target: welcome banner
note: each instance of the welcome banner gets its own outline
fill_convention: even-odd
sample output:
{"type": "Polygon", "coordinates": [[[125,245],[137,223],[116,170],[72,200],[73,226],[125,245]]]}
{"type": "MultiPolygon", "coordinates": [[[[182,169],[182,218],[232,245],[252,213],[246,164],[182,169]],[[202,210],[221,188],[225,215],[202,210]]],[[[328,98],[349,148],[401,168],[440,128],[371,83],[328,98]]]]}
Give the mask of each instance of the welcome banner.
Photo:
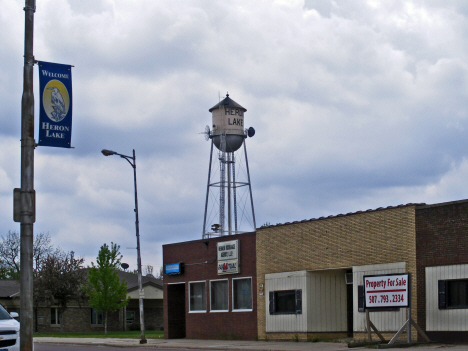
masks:
{"type": "Polygon", "coordinates": [[[38,61],[39,69],[40,104],[39,132],[39,146],[45,146],[71,148],[72,114],[72,84],[71,65],[67,65],[38,61]]]}

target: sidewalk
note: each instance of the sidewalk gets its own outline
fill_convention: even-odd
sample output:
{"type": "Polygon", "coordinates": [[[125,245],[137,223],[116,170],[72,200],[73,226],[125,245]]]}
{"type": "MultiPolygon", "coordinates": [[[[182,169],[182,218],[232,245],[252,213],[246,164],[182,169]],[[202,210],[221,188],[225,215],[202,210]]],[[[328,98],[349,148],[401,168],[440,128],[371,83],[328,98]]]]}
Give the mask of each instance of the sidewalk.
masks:
{"type": "MultiPolygon", "coordinates": [[[[319,342],[315,343],[309,342],[277,341],[250,341],[228,340],[205,340],[183,339],[148,339],[148,344],[140,345],[138,339],[112,339],[90,338],[65,338],[43,337],[34,337],[34,343],[57,344],[92,345],[98,345],[128,348],[147,347],[193,349],[202,350],[227,350],[231,351],[256,350],[260,351],[264,350],[277,351],[303,351],[301,350],[326,351],[355,350],[369,350],[365,347],[348,349],[347,343],[319,342]]],[[[414,350],[421,351],[446,350],[455,351],[468,350],[468,345],[429,345],[419,346],[414,350]]]]}
{"type": "Polygon", "coordinates": [[[308,342],[276,341],[253,341],[231,340],[205,340],[183,339],[149,339],[147,344],[140,345],[138,339],[113,339],[91,338],[66,338],[44,337],[34,337],[34,343],[61,344],[90,345],[97,345],[116,346],[124,348],[149,347],[189,349],[206,350],[228,350],[232,351],[241,350],[260,350],[283,351],[291,351],[312,350],[323,351],[348,350],[347,343],[314,343],[308,342]]]}

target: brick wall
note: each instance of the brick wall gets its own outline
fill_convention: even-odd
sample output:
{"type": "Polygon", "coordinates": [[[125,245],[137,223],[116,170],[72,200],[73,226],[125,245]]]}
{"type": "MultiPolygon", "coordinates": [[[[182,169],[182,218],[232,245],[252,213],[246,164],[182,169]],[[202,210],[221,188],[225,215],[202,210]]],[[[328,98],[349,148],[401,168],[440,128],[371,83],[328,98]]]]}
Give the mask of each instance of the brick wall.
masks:
{"type": "MultiPolygon", "coordinates": [[[[145,330],[163,330],[163,304],[162,300],[154,300],[144,299],[143,303],[144,307],[144,314],[145,330]]],[[[135,312],[135,322],[137,325],[132,327],[140,330],[140,325],[139,300],[135,299],[131,299],[126,307],[126,311],[131,311],[135,312]]],[[[130,327],[130,325],[127,325],[127,331],[130,327]]]]}
{"type": "Polygon", "coordinates": [[[255,288],[257,284],[256,279],[256,252],[255,233],[242,234],[167,245],[163,246],[163,264],[184,262],[185,266],[184,275],[164,276],[164,322],[165,338],[172,334],[168,329],[169,323],[168,319],[167,288],[168,284],[184,282],[185,286],[185,307],[186,337],[197,339],[256,339],[257,335],[256,304],[255,288]],[[217,257],[216,242],[239,240],[240,252],[240,274],[218,275],[217,270],[217,257]],[[252,277],[253,303],[253,312],[232,312],[232,279],[240,277],[252,277]],[[209,280],[220,279],[229,278],[229,312],[209,312],[209,280]],[[189,313],[188,290],[188,281],[206,280],[207,313],[189,313]]]}
{"type": "MultiPolygon", "coordinates": [[[[89,307],[82,307],[74,306],[72,307],[68,307],[63,313],[62,321],[63,325],[62,332],[91,332],[104,331],[104,325],[91,325],[91,312],[89,307]]],[[[47,307],[40,307],[35,310],[37,314],[37,332],[46,333],[53,333],[61,331],[60,325],[51,325],[51,308],[47,307]]],[[[118,331],[122,330],[122,311],[117,311],[115,312],[109,313],[108,320],[108,331],[118,331]]]]}
{"type": "MultiPolygon", "coordinates": [[[[414,320],[418,321],[416,303],[417,299],[416,272],[415,211],[415,205],[409,205],[377,210],[306,221],[297,222],[257,229],[257,286],[265,283],[265,274],[291,271],[324,269],[362,265],[389,263],[406,261],[408,272],[413,273],[412,296],[413,302],[412,315],[414,320]]],[[[268,338],[265,329],[265,297],[257,294],[257,315],[259,340],[268,338]]]]}
{"type": "Polygon", "coordinates": [[[424,331],[426,327],[426,300],[425,277],[425,267],[468,263],[468,200],[461,201],[451,202],[433,205],[421,206],[417,207],[416,214],[416,241],[417,257],[418,313],[419,318],[418,323],[424,331]]]}

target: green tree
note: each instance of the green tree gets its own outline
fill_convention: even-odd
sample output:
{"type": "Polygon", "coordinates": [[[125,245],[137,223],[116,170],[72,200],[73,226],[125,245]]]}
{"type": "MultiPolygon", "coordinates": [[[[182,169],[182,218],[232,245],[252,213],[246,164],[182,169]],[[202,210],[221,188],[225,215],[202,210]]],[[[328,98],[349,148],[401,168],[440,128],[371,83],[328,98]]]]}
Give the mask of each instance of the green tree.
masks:
{"type": "Polygon", "coordinates": [[[96,266],[93,261],[88,271],[88,280],[86,284],[83,288],[89,298],[89,305],[99,311],[103,312],[105,321],[105,334],[107,334],[107,330],[108,312],[112,312],[127,305],[129,300],[126,296],[127,294],[127,285],[125,281],[121,282],[117,273],[119,269],[122,257],[119,250],[120,246],[111,242],[111,245],[103,244],[101,247],[96,260],[96,266]]]}

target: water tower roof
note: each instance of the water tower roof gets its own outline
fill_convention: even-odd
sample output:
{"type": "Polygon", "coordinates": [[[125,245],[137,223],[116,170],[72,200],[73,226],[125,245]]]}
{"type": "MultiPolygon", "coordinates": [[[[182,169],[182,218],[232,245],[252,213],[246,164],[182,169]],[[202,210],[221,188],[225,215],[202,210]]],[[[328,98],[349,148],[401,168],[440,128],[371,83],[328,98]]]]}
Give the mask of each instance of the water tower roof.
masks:
{"type": "Polygon", "coordinates": [[[209,109],[209,112],[212,112],[212,110],[216,109],[222,106],[227,107],[232,107],[242,109],[244,113],[245,112],[248,110],[246,109],[237,103],[229,97],[229,94],[226,94],[226,97],[216,105],[209,109]]]}

